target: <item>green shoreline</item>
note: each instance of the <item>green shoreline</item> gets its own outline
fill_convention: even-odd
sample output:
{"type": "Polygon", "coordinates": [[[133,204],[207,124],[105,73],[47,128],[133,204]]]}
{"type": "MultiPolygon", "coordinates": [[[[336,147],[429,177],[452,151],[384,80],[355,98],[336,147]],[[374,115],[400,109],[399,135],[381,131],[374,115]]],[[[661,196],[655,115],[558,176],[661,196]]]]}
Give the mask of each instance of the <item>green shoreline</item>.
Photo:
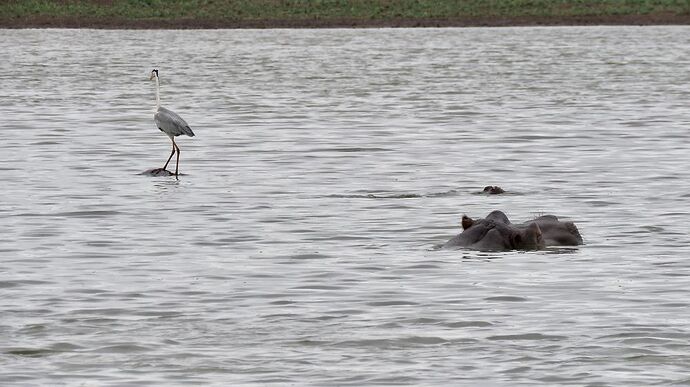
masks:
{"type": "Polygon", "coordinates": [[[560,25],[637,25],[690,24],[690,1],[684,0],[422,0],[187,0],[22,0],[14,2],[0,1],[0,28],[245,28],[318,28],[341,27],[433,27],[560,25]]]}

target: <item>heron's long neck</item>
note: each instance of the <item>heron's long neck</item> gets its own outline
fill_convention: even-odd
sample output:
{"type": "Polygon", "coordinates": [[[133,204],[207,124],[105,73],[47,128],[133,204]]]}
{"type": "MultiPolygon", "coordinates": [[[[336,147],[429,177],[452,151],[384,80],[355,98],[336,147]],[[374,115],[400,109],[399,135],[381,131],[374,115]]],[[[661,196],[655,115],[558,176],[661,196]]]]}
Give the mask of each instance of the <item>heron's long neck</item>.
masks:
{"type": "Polygon", "coordinates": [[[160,107],[160,91],[159,78],[157,77],[155,78],[156,86],[156,109],[159,109],[160,107]]]}

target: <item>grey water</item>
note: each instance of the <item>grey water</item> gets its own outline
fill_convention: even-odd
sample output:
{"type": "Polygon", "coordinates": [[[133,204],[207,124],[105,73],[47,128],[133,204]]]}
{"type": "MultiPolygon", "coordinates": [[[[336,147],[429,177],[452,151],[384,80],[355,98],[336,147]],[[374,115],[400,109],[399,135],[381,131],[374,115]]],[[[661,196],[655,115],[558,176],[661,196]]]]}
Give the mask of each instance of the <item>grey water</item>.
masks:
{"type": "Polygon", "coordinates": [[[184,385],[376,385],[609,386],[690,385],[690,29],[686,27],[562,27],[550,28],[140,31],[62,30],[2,30],[0,34],[0,378],[2,385],[159,386],[184,385]],[[460,231],[460,216],[482,217],[497,208],[518,222],[546,213],[576,222],[585,240],[585,246],[529,252],[446,251],[437,247],[460,231]],[[162,105],[183,116],[197,136],[180,138],[180,178],[143,176],[142,171],[162,167],[171,150],[170,140],[153,125],[154,85],[147,77],[154,66],[160,70],[162,105]],[[478,195],[485,185],[500,185],[506,195],[478,195]]]}

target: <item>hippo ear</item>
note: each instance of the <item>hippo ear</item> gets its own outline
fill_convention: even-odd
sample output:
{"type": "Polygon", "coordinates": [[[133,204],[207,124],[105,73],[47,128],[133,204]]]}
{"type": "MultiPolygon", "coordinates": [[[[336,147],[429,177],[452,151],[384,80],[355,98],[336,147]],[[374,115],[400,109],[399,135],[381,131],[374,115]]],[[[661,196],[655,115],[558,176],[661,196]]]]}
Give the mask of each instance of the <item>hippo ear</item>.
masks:
{"type": "Polygon", "coordinates": [[[465,230],[469,228],[473,225],[474,221],[474,220],[465,215],[463,215],[461,223],[463,228],[463,230],[465,230]]]}

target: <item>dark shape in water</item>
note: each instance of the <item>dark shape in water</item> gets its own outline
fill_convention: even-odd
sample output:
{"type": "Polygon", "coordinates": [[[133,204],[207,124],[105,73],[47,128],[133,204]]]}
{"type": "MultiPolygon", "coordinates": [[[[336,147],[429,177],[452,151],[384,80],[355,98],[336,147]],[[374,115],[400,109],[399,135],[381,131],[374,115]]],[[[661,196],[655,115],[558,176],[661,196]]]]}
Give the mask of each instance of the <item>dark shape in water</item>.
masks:
{"type": "Polygon", "coordinates": [[[140,174],[143,175],[156,177],[163,176],[175,176],[175,173],[174,173],[162,168],[153,168],[155,169],[150,169],[143,172],[140,174]]]}
{"type": "Polygon", "coordinates": [[[443,248],[467,248],[488,251],[525,250],[536,250],[551,246],[574,246],[583,244],[583,240],[576,226],[571,222],[560,222],[556,216],[550,215],[541,216],[521,224],[512,224],[503,212],[496,210],[490,213],[486,218],[474,220],[464,215],[462,219],[463,232],[457,235],[444,244],[443,248]]]}
{"type": "Polygon", "coordinates": [[[498,186],[485,186],[482,192],[490,195],[497,194],[501,194],[506,192],[500,187],[498,186]]]}

